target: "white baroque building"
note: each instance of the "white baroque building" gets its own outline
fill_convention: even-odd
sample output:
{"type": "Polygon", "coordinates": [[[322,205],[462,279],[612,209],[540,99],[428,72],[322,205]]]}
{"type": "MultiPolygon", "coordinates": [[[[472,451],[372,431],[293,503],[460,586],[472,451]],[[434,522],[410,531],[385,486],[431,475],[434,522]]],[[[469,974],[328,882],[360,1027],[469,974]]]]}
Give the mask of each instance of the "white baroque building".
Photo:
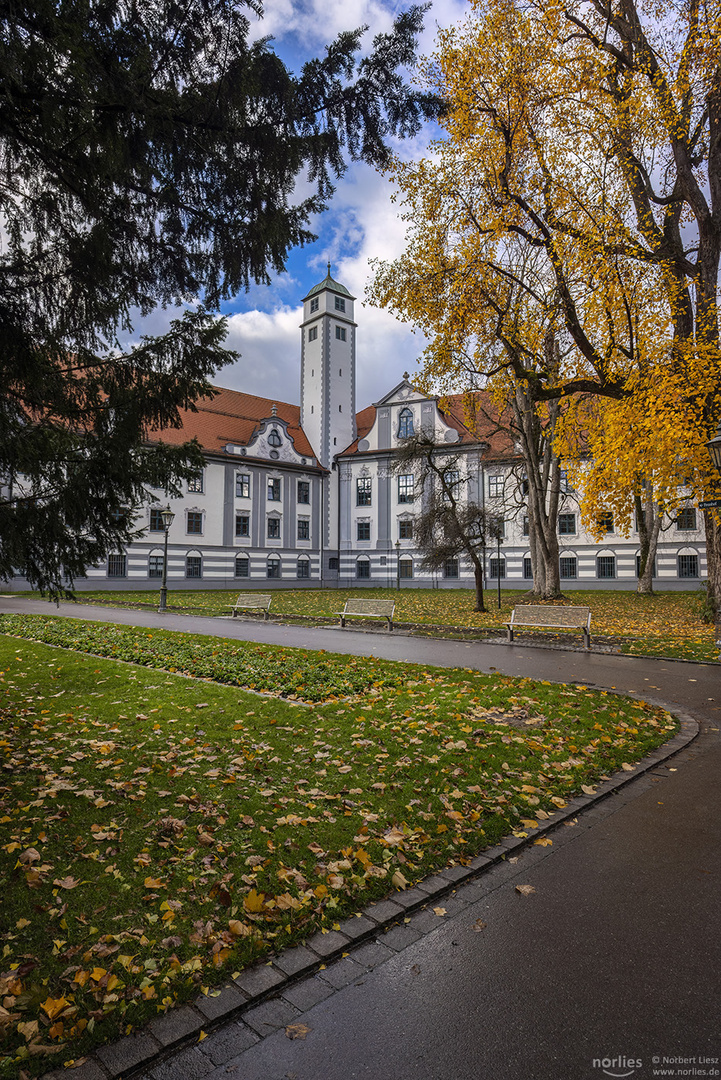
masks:
{"type": "MultiPolygon", "coordinates": [[[[488,551],[487,578],[508,588],[528,589],[531,576],[521,458],[505,435],[483,433],[482,422],[468,426],[460,396],[440,402],[415,390],[406,376],[378,402],[356,413],[355,388],[357,345],[353,295],[329,274],[325,278],[304,297],[301,333],[300,406],[220,388],[195,411],[183,413],[183,428],[163,432],[163,440],[178,444],[196,436],[204,451],[206,465],[181,498],[170,500],[175,516],[169,531],[167,576],[170,587],[222,588],[323,586],[420,587],[473,587],[472,566],[462,557],[448,562],[442,572],[423,572],[413,538],[413,518],[420,494],[414,474],[399,475],[391,466],[399,438],[418,430],[433,431],[436,443],[462,471],[468,498],[497,511],[505,520],[503,547],[488,551]]],[[[575,492],[566,490],[559,517],[561,579],[564,590],[576,588],[635,589],[639,551],[638,535],[618,536],[609,516],[606,537],[599,543],[583,530],[575,492]]],[[[168,500],[159,490],[137,523],[143,537],[90,573],[77,587],[152,588],[162,579],[165,535],[160,512],[168,500]]],[[[656,563],[657,588],[697,588],[706,571],[702,515],[689,503],[661,535],[656,563]]]]}

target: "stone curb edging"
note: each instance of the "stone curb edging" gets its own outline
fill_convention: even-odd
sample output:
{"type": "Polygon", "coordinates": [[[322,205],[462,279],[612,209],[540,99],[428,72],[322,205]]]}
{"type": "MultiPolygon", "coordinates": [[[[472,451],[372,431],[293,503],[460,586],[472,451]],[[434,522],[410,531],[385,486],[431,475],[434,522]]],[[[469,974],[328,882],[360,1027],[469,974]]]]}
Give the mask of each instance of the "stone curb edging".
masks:
{"type": "MultiPolygon", "coordinates": [[[[132,1080],[177,1052],[197,1046],[201,1032],[211,1034],[230,1021],[239,1021],[248,1012],[314,973],[346,957],[353,950],[394,929],[405,930],[405,919],[476,879],[514,853],[519,852],[616,793],[676,755],[696,739],[701,725],[688,714],[676,712],[681,728],[675,736],[637,764],[631,772],[618,772],[596,786],[595,794],[576,796],[528,837],[510,835],[484,853],[470,859],[466,865],[455,864],[405,890],[373,903],[340,924],[340,931],[317,932],[305,942],[243,972],[215,996],[203,996],[153,1019],[145,1028],[99,1048],[80,1067],[45,1073],[43,1080],[132,1080]]],[[[259,1039],[254,1029],[247,1026],[248,1047],[259,1039]]],[[[407,941],[399,943],[399,949],[422,936],[413,930],[407,941]]],[[[657,700],[652,704],[667,707],[657,700]]]]}

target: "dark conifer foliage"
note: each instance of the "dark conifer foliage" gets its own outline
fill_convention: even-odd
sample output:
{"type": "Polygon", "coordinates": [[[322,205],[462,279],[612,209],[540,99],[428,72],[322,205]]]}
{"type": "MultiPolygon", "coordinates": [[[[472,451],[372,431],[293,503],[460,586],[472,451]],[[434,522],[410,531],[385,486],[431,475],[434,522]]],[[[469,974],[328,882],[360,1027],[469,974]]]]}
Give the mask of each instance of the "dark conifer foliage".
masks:
{"type": "Polygon", "coordinates": [[[400,72],[411,64],[424,9],[412,8],[361,57],[362,30],[345,33],[294,76],[274,53],[268,41],[250,41],[248,13],[263,14],[259,4],[217,0],[43,0],[0,4],[0,577],[19,573],[54,596],[129,538],[132,515],[150,485],[170,491],[200,463],[198,448],[147,445],[150,432],[178,425],[178,411],[209,391],[209,377],[234,356],[223,348],[225,326],[214,314],[223,300],[283,269],[290,248],[311,241],[310,217],[324,208],[348,160],[387,161],[389,135],[409,135],[440,109],[436,99],[408,89],[400,72]],[[118,341],[129,334],[133,318],[165,303],[187,309],[165,334],[123,354],[118,341]]]}

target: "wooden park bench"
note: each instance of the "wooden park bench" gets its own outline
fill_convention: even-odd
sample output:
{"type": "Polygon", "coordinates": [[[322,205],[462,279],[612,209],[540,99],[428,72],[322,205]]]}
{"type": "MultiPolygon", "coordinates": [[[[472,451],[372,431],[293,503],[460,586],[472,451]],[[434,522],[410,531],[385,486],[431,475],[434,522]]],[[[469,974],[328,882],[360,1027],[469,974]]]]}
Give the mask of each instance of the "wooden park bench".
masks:
{"type": "Polygon", "coordinates": [[[513,641],[514,627],[524,627],[550,629],[578,629],[582,631],[584,636],[584,648],[590,648],[590,634],[591,612],[588,606],[561,606],[523,605],[513,609],[510,622],[506,624],[509,642],[513,641]]]}
{"type": "Polygon", "coordinates": [[[386,619],[389,631],[393,629],[393,618],[395,601],[382,599],[350,599],[346,601],[342,612],[335,612],[339,615],[341,628],[345,626],[345,622],[347,617],[381,618],[386,619]]]}
{"type": "Polygon", "coordinates": [[[271,594],[251,593],[240,593],[232,610],[233,617],[236,617],[239,611],[254,609],[264,611],[264,620],[269,620],[269,612],[272,596],[271,594]]]}

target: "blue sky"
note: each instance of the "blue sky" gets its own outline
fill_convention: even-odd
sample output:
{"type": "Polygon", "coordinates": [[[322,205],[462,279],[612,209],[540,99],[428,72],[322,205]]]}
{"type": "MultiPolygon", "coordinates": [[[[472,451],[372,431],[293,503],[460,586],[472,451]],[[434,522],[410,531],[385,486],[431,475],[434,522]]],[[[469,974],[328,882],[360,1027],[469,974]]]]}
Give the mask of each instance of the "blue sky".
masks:
{"type": "MultiPolygon", "coordinates": [[[[424,341],[385,312],[362,304],[369,276],[369,257],[393,258],[403,251],[404,224],[399,220],[399,207],[391,203],[391,187],[388,180],[363,164],[351,166],[340,182],[328,211],[312,223],[319,238],[314,244],[291,253],[286,273],[277,276],[269,287],[255,287],[226,306],[229,323],[228,345],[242,354],[240,362],[219,372],[215,382],[239,390],[293,402],[299,401],[300,301],[311,286],[325,277],[327,261],[331,262],[333,275],[357,297],[358,349],[357,381],[359,409],[378,399],[400,380],[405,369],[413,373],[424,341]]],[[[329,43],[339,31],[369,25],[365,39],[369,48],[374,34],[390,29],[395,14],[405,6],[388,0],[344,0],[344,4],[328,4],[326,0],[268,0],[266,17],[254,27],[253,36],[273,36],[275,51],[295,70],[329,43]]],[[[460,21],[469,11],[464,0],[436,0],[426,17],[420,52],[431,53],[438,27],[460,21]]],[[[403,157],[421,157],[432,133],[427,129],[415,139],[397,146],[403,157]]]]}

